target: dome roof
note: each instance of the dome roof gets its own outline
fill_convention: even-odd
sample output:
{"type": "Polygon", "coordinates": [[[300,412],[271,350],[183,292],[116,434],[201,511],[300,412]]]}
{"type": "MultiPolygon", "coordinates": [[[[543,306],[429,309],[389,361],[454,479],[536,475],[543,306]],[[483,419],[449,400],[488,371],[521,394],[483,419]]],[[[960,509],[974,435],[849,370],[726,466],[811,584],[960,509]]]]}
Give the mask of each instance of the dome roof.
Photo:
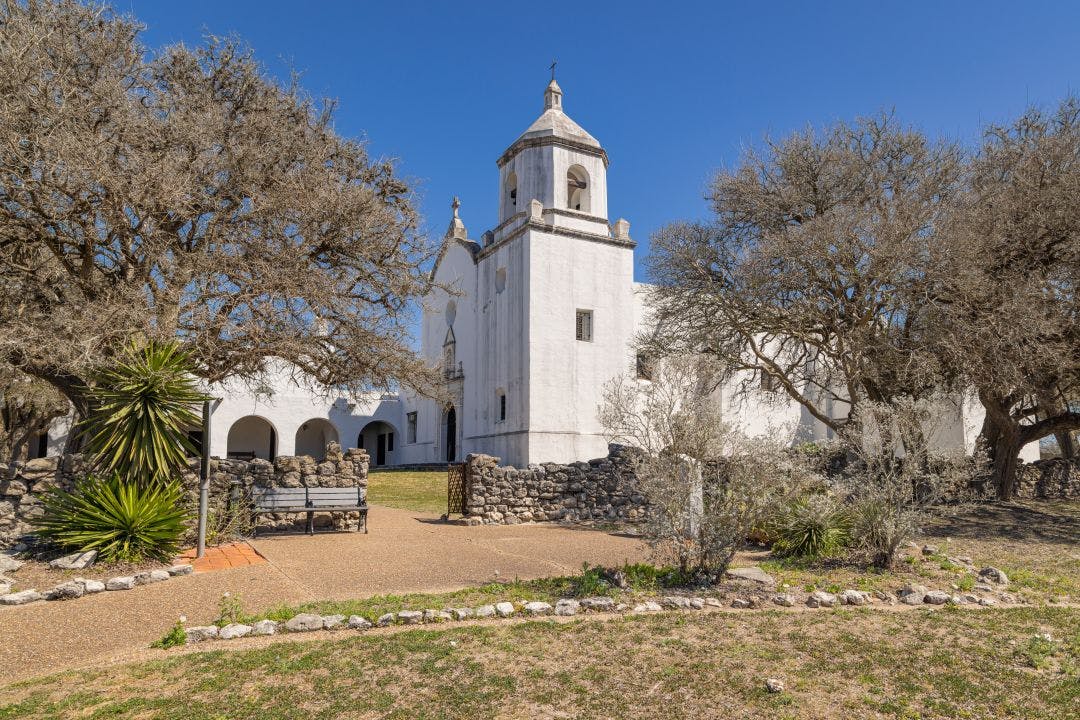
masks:
{"type": "Polygon", "coordinates": [[[547,137],[557,137],[600,149],[600,143],[567,115],[562,110],[562,92],[556,81],[552,79],[545,91],[545,111],[517,139],[514,145],[524,140],[547,137]]]}

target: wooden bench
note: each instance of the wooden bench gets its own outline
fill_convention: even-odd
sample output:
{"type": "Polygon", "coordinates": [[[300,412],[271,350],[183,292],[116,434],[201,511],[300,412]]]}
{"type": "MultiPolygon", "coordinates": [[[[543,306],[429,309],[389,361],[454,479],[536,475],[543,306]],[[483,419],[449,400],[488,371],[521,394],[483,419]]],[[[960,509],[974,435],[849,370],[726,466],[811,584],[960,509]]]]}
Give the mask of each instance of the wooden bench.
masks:
{"type": "Polygon", "coordinates": [[[261,514],[274,513],[307,513],[306,534],[314,534],[313,517],[316,512],[358,512],[360,516],[360,526],[367,534],[367,516],[368,506],[363,500],[363,488],[359,487],[334,488],[328,487],[315,487],[285,488],[251,487],[253,525],[253,537],[257,530],[257,516],[261,514]]]}

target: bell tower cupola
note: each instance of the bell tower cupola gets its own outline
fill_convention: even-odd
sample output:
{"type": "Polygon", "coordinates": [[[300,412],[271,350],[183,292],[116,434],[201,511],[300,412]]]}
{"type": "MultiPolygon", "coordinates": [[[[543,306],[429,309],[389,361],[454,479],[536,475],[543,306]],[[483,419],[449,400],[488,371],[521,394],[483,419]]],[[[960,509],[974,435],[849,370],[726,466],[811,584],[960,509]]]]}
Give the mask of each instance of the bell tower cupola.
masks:
{"type": "Polygon", "coordinates": [[[608,158],[600,143],[567,115],[563,108],[563,91],[555,80],[553,71],[551,80],[544,91],[544,108],[542,113],[510,146],[498,160],[500,187],[499,220],[501,224],[521,213],[528,213],[531,200],[537,200],[545,213],[575,218],[580,222],[607,225],[607,200],[606,177],[608,158]]]}

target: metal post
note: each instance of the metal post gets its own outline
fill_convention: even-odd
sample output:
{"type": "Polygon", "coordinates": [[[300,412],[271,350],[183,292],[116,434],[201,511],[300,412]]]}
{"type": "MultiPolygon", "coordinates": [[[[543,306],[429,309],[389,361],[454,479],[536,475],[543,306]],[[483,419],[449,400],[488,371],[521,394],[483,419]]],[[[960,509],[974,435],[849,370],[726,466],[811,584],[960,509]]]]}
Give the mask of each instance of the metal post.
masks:
{"type": "Polygon", "coordinates": [[[203,404],[202,425],[202,453],[200,471],[198,534],[196,558],[202,558],[205,554],[208,507],[210,452],[210,431],[211,425],[210,400],[205,400],[203,404]]]}

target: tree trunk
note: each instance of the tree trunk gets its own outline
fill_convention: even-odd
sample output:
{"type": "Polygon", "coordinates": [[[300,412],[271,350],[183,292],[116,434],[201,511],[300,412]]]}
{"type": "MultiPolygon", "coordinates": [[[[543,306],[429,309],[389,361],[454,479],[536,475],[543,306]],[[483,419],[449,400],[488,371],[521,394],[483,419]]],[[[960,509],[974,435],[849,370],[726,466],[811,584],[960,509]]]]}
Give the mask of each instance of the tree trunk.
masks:
{"type": "Polygon", "coordinates": [[[1019,462],[1019,454],[1022,444],[1020,433],[1011,428],[1003,428],[998,435],[993,448],[993,455],[991,481],[999,500],[1006,501],[1013,499],[1016,493],[1017,479],[1017,469],[1019,462]]]}

